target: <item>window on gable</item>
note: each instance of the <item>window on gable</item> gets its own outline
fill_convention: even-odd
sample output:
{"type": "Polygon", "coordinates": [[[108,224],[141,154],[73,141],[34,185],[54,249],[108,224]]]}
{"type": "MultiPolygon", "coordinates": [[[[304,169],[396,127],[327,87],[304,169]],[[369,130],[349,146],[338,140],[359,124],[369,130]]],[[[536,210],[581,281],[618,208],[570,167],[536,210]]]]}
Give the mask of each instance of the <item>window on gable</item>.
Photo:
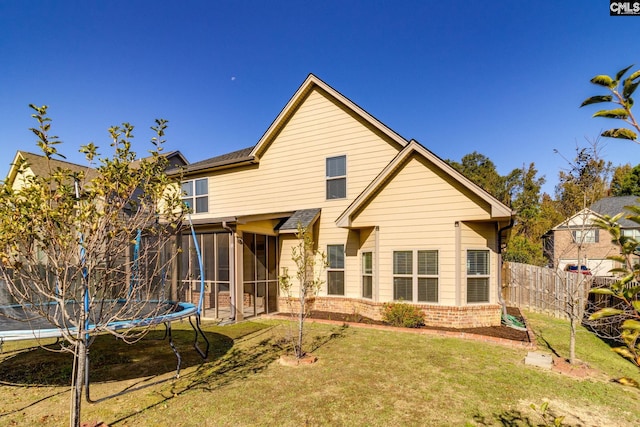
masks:
{"type": "Polygon", "coordinates": [[[467,250],[467,302],[472,303],[489,302],[489,250],[467,250]]]}
{"type": "Polygon", "coordinates": [[[362,294],[363,298],[367,298],[371,299],[373,292],[373,263],[372,252],[362,252],[362,294]]]}
{"type": "Polygon", "coordinates": [[[182,199],[187,206],[194,213],[204,213],[208,212],[208,179],[206,178],[186,181],[182,183],[182,190],[183,194],[182,199]]]}
{"type": "Polygon", "coordinates": [[[588,230],[575,230],[572,232],[573,238],[575,243],[597,243],[599,239],[598,230],[596,229],[590,229],[588,230]]]}
{"type": "Polygon", "coordinates": [[[341,156],[326,158],[326,199],[341,199],[346,198],[346,156],[341,156]]]}
{"type": "Polygon", "coordinates": [[[327,280],[327,286],[328,284],[327,293],[330,295],[344,295],[344,245],[328,245],[327,248],[328,257],[327,280]]]}

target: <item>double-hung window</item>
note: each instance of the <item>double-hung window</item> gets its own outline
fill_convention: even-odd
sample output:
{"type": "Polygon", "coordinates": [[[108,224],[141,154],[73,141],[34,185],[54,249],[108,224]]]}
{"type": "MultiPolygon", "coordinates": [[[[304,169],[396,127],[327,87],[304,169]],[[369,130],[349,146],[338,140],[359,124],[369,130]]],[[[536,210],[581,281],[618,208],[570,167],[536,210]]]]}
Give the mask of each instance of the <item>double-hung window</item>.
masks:
{"type": "Polygon", "coordinates": [[[413,301],[413,296],[412,276],[413,268],[413,251],[394,251],[393,256],[393,296],[394,300],[398,300],[413,301]]]}
{"type": "Polygon", "coordinates": [[[182,190],[183,194],[182,199],[187,206],[194,213],[204,213],[208,212],[208,178],[203,178],[201,179],[190,180],[182,183],[182,190]]]}
{"type": "Polygon", "coordinates": [[[474,303],[489,302],[489,260],[490,258],[488,250],[467,250],[467,303],[474,303]]]}
{"type": "Polygon", "coordinates": [[[572,232],[574,242],[579,244],[584,243],[598,243],[598,229],[589,229],[587,230],[576,230],[572,232]]]}
{"type": "Polygon", "coordinates": [[[437,303],[439,291],[439,273],[438,250],[409,250],[407,251],[393,251],[393,281],[394,287],[393,292],[394,300],[404,300],[412,302],[426,302],[437,303]]]}
{"type": "Polygon", "coordinates": [[[344,245],[328,245],[327,248],[328,257],[327,280],[327,286],[328,284],[327,293],[330,295],[344,295],[344,245]]]}
{"type": "Polygon", "coordinates": [[[367,298],[371,299],[373,294],[373,263],[372,252],[362,252],[362,294],[363,298],[367,298]]]}
{"type": "Polygon", "coordinates": [[[418,294],[418,302],[438,302],[438,250],[420,250],[417,252],[418,266],[417,276],[418,294]]]}
{"type": "Polygon", "coordinates": [[[331,157],[326,159],[326,199],[341,199],[346,198],[346,156],[342,155],[343,156],[331,157]]]}

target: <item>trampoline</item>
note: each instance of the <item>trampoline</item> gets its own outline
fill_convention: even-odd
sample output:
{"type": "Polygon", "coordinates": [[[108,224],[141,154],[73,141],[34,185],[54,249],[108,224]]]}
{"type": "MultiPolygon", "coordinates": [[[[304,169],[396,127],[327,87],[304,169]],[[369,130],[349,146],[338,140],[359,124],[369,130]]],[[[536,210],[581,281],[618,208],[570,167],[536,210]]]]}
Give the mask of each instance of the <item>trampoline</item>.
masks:
{"type": "MultiPolygon", "coordinates": [[[[193,347],[203,359],[207,359],[210,343],[199,325],[204,293],[204,277],[200,277],[200,298],[197,304],[185,302],[166,301],[162,299],[142,299],[134,297],[133,289],[130,289],[128,298],[119,300],[109,299],[90,301],[85,279],[85,291],[82,299],[63,302],[55,301],[38,304],[18,304],[0,305],[0,352],[5,341],[55,339],[68,338],[75,335],[84,343],[85,353],[79,356],[86,360],[85,381],[87,402],[97,402],[89,397],[89,346],[92,338],[99,334],[112,332],[118,335],[117,331],[138,328],[147,328],[157,325],[164,325],[166,338],[177,359],[176,377],[180,375],[181,357],[173,342],[171,331],[171,322],[187,319],[194,331],[193,347]],[[69,319],[74,319],[82,325],[68,325],[69,319]],[[206,345],[203,350],[199,344],[199,337],[206,345]]],[[[189,216],[190,233],[195,242],[196,256],[202,272],[202,256],[191,221],[189,216]]],[[[138,232],[134,253],[134,267],[132,273],[131,284],[136,281],[137,259],[141,233],[138,232]]]]}
{"type": "MultiPolygon", "coordinates": [[[[191,303],[181,302],[140,301],[126,311],[125,307],[133,305],[125,300],[106,301],[102,304],[101,317],[111,317],[108,312],[119,313],[120,320],[112,321],[98,327],[91,319],[96,317],[90,311],[88,325],[82,331],[91,334],[102,331],[126,329],[162,324],[190,317],[198,314],[197,306],[191,303]]],[[[0,343],[7,341],[53,338],[62,338],[65,333],[75,334],[79,331],[77,327],[58,328],[27,306],[15,305],[0,306],[0,343]]],[[[56,320],[55,324],[62,324],[62,310],[57,303],[50,303],[46,308],[56,320]]],[[[67,302],[64,308],[71,318],[78,317],[72,314],[80,311],[79,302],[67,302]]]]}

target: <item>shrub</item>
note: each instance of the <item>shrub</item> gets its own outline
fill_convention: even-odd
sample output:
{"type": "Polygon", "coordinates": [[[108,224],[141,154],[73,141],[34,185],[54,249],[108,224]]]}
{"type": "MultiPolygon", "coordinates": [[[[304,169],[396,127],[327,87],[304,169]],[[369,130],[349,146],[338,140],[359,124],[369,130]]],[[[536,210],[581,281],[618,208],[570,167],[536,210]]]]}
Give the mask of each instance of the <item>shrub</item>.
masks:
{"type": "Polygon", "coordinates": [[[392,326],[415,328],[424,325],[424,321],[425,315],[418,307],[404,303],[396,303],[392,302],[390,303],[385,303],[382,308],[382,318],[384,322],[392,326]]]}

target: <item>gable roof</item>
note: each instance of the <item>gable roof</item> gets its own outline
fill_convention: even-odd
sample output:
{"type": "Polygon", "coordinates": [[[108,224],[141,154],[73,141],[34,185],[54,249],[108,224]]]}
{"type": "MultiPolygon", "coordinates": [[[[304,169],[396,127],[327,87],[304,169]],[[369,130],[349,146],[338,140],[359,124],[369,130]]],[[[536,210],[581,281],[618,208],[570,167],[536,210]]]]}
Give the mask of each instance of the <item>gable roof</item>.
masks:
{"type": "Polygon", "coordinates": [[[62,169],[68,169],[74,172],[86,172],[89,178],[93,177],[96,172],[95,169],[86,166],[80,165],[62,160],[54,159],[47,160],[46,156],[23,151],[17,151],[7,176],[4,182],[5,185],[12,185],[14,182],[19,170],[18,166],[21,160],[25,160],[33,174],[37,176],[44,176],[49,174],[49,166],[53,169],[61,168],[62,169]]]}
{"type": "Polygon", "coordinates": [[[250,155],[258,160],[266,148],[273,139],[287,122],[290,117],[294,114],[297,108],[306,98],[310,92],[317,89],[328,95],[340,104],[361,118],[375,129],[402,147],[407,145],[408,141],[346,97],[313,74],[309,74],[305,80],[291,98],[253,148],[250,155]]]}
{"type": "MultiPolygon", "coordinates": [[[[591,222],[586,223],[587,218],[592,217],[602,218],[602,215],[594,211],[589,208],[585,208],[553,227],[550,231],[553,231],[562,229],[581,228],[586,226],[590,227],[592,226],[591,222]],[[571,225],[577,218],[578,225],[571,225]],[[584,218],[580,221],[579,217],[584,218]]],[[[548,231],[545,235],[549,234],[548,231]]]]}
{"type": "MultiPolygon", "coordinates": [[[[215,169],[221,169],[258,163],[262,155],[270,143],[285,125],[309,94],[314,90],[319,90],[362,119],[380,133],[384,135],[402,148],[408,144],[407,140],[385,125],[349,99],[314,75],[310,73],[255,145],[201,161],[190,164],[180,170],[185,174],[200,173],[215,169]]],[[[170,171],[171,175],[180,172],[176,169],[170,171]]]]}
{"type": "MultiPolygon", "coordinates": [[[[600,199],[592,204],[589,208],[585,208],[560,223],[547,232],[545,236],[554,231],[562,229],[572,228],[570,224],[573,220],[581,216],[585,218],[592,216],[602,218],[606,215],[612,217],[622,212],[629,212],[626,207],[638,204],[640,200],[637,196],[614,196],[600,199]]],[[[623,217],[618,221],[622,228],[640,228],[640,225],[623,217]]],[[[587,226],[592,227],[591,223],[587,226]]]]}
{"type": "Polygon", "coordinates": [[[401,167],[404,163],[411,155],[416,154],[421,156],[426,159],[456,181],[490,205],[491,209],[490,213],[492,218],[510,218],[513,214],[512,210],[486,191],[474,183],[437,156],[416,141],[412,139],[407,146],[399,153],[346,209],[336,220],[336,225],[340,227],[350,227],[353,215],[371,199],[376,193],[391,177],[396,170],[401,167]]]}
{"type": "MultiPolygon", "coordinates": [[[[613,216],[623,212],[630,213],[625,207],[639,204],[640,200],[638,196],[619,196],[615,197],[607,197],[594,202],[590,207],[591,210],[601,215],[606,215],[613,216]]],[[[623,217],[619,220],[619,224],[623,227],[630,228],[638,228],[640,225],[623,217]]]]}

